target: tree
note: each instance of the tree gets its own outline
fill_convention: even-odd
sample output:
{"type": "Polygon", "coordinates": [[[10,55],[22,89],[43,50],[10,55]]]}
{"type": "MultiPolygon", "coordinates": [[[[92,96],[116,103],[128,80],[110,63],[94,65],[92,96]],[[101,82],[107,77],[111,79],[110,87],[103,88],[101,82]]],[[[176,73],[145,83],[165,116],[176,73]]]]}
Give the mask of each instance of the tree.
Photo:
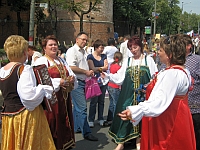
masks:
{"type": "Polygon", "coordinates": [[[161,33],[170,35],[171,34],[176,34],[178,32],[178,28],[180,21],[180,16],[181,10],[179,6],[178,5],[179,1],[177,0],[167,0],[169,1],[163,0],[159,0],[157,3],[157,12],[159,12],[159,18],[157,20],[157,33],[161,33]]]}
{"type": "Polygon", "coordinates": [[[80,19],[80,32],[83,31],[83,16],[89,13],[93,10],[94,11],[99,11],[100,9],[98,6],[97,8],[98,4],[102,4],[102,0],[81,0],[77,2],[76,2],[73,0],[68,0],[68,4],[70,4],[66,7],[70,10],[68,11],[73,11],[80,19]]]}
{"type": "Polygon", "coordinates": [[[30,8],[30,0],[8,0],[8,4],[11,5],[10,9],[11,11],[15,11],[17,14],[17,23],[18,31],[18,35],[21,35],[21,29],[23,26],[23,22],[21,18],[21,11],[28,11],[30,8]]]}
{"type": "Polygon", "coordinates": [[[124,24],[123,29],[124,29],[123,34],[128,34],[124,32],[126,31],[124,30],[129,29],[125,32],[128,32],[131,36],[132,30],[134,30],[134,35],[137,31],[137,27],[139,27],[143,30],[145,26],[149,21],[148,20],[151,16],[151,15],[153,8],[153,0],[128,0],[130,1],[124,0],[114,0],[114,23],[116,23],[120,21],[125,23],[124,24]]]}

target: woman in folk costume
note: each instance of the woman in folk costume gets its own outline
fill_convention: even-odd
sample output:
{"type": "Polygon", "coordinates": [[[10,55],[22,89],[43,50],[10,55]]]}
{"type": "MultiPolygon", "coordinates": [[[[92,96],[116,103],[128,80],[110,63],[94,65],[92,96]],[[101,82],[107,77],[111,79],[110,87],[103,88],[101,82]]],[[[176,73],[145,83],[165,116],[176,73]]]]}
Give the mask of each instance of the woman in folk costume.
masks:
{"type": "Polygon", "coordinates": [[[122,121],[119,116],[115,115],[122,111],[128,106],[133,105],[139,105],[137,104],[145,99],[145,93],[143,93],[143,89],[145,84],[146,84],[150,81],[151,77],[157,70],[157,68],[153,59],[149,56],[144,55],[143,52],[143,45],[141,40],[137,36],[133,36],[130,40],[129,38],[128,45],[127,43],[129,49],[133,55],[132,57],[127,58],[127,60],[124,60],[121,68],[114,74],[111,73],[102,75],[102,77],[107,78],[112,82],[116,83],[117,84],[122,84],[122,86],[118,101],[116,107],[115,113],[112,124],[109,130],[109,134],[115,141],[118,145],[115,150],[120,150],[124,149],[124,143],[132,139],[136,139],[137,137],[137,146],[139,150],[140,138],[140,136],[139,125],[138,125],[134,127],[133,126],[129,121],[122,121]]]}
{"type": "Polygon", "coordinates": [[[136,106],[130,106],[124,111],[118,115],[124,120],[130,119],[133,125],[137,125],[143,117],[142,123],[141,150],[196,150],[195,138],[192,119],[190,109],[188,105],[188,92],[190,88],[191,81],[191,77],[189,72],[184,66],[186,59],[186,46],[185,39],[180,35],[174,35],[167,39],[161,40],[161,48],[159,52],[160,61],[166,64],[167,68],[159,72],[152,81],[151,81],[146,90],[147,98],[149,100],[140,103],[136,106]]]}
{"type": "Polygon", "coordinates": [[[0,88],[4,100],[3,105],[2,114],[1,112],[2,120],[2,139],[1,150],[43,150],[41,149],[49,150],[56,150],[51,134],[46,117],[45,116],[44,111],[41,105],[40,105],[43,100],[44,96],[50,99],[53,91],[53,87],[46,85],[36,85],[36,79],[32,67],[28,65],[24,67],[23,64],[26,60],[28,55],[28,42],[21,36],[16,35],[12,35],[7,38],[4,44],[4,49],[10,62],[6,65],[0,69],[0,88]]]}
{"type": "Polygon", "coordinates": [[[45,111],[47,119],[49,123],[50,128],[56,148],[59,149],[65,150],[74,147],[75,143],[74,134],[74,127],[72,111],[72,106],[70,93],[72,89],[77,87],[76,77],[72,70],[69,67],[65,60],[57,56],[58,46],[58,42],[55,36],[51,35],[48,35],[42,42],[42,46],[45,55],[37,59],[35,63],[34,64],[35,66],[39,65],[44,64],[48,67],[48,72],[52,80],[52,82],[58,101],[58,103],[53,105],[52,112],[45,111]]]}

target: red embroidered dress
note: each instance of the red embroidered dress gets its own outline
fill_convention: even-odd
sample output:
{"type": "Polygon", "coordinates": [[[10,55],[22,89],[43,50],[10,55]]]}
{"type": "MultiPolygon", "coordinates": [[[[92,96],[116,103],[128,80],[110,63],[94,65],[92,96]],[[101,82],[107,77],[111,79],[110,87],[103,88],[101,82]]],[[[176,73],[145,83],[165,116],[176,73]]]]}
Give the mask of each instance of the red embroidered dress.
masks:
{"type": "MultiPolygon", "coordinates": [[[[74,127],[72,111],[72,105],[70,95],[71,94],[65,91],[60,87],[60,89],[56,94],[58,101],[58,103],[52,107],[52,112],[49,112],[45,111],[45,112],[50,128],[53,138],[55,144],[57,149],[63,149],[65,150],[75,145],[74,132],[74,127]]],[[[65,66],[60,62],[60,64],[56,64],[52,66],[49,65],[49,61],[48,63],[48,71],[51,78],[61,78],[61,73],[62,75],[63,71],[66,72],[66,77],[70,75],[69,74],[65,66]],[[62,70],[63,67],[66,70],[62,70]]]]}
{"type": "MultiPolygon", "coordinates": [[[[141,147],[141,150],[194,150],[196,149],[194,132],[192,119],[191,117],[191,113],[188,104],[188,94],[180,96],[175,96],[170,105],[162,114],[157,117],[143,117],[142,122],[141,147]]],[[[146,92],[146,100],[149,97],[152,90],[155,85],[157,78],[155,77],[152,82],[148,85],[146,92]]],[[[179,69],[185,72],[182,68],[177,67],[173,67],[173,69],[179,69]]]]}

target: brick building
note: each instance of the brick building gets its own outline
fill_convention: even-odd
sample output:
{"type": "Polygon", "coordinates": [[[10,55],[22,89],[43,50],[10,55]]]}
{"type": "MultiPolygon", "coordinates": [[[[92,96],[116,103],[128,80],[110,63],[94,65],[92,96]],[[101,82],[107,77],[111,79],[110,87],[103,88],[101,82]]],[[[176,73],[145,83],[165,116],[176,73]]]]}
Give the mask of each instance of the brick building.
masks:
{"type": "MultiPolygon", "coordinates": [[[[106,44],[108,38],[114,36],[113,19],[113,0],[102,0],[102,4],[99,5],[100,9],[100,11],[93,11],[86,15],[84,15],[83,22],[83,30],[88,33],[90,38],[94,40],[99,39],[103,40],[106,44]]],[[[68,45],[75,41],[75,37],[79,32],[80,25],[79,18],[75,13],[70,13],[64,10],[59,10],[58,12],[57,33],[57,37],[61,45],[64,41],[68,45]]],[[[7,0],[0,0],[1,4],[0,9],[1,9],[0,14],[0,48],[2,48],[5,40],[8,36],[14,34],[18,34],[17,23],[16,12],[12,12],[11,13],[10,8],[7,3],[6,5],[7,0]]],[[[50,22],[47,20],[41,22],[38,27],[38,33],[34,35],[39,35],[40,38],[44,37],[50,34],[53,34],[53,31],[50,22]]],[[[25,37],[28,41],[29,25],[29,12],[21,12],[21,16],[23,23],[23,25],[21,35],[25,37]]],[[[35,37],[36,39],[39,37],[35,37]]]]}

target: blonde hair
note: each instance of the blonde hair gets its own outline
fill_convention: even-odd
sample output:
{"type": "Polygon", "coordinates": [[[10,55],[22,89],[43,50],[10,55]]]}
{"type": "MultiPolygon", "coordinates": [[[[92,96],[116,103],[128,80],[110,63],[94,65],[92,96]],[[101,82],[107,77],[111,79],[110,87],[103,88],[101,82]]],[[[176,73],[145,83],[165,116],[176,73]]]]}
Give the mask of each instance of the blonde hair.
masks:
{"type": "Polygon", "coordinates": [[[6,53],[9,60],[11,61],[15,61],[20,59],[24,54],[24,52],[28,50],[28,43],[22,36],[16,35],[13,35],[9,36],[6,40],[4,44],[4,49],[6,53]]]}

